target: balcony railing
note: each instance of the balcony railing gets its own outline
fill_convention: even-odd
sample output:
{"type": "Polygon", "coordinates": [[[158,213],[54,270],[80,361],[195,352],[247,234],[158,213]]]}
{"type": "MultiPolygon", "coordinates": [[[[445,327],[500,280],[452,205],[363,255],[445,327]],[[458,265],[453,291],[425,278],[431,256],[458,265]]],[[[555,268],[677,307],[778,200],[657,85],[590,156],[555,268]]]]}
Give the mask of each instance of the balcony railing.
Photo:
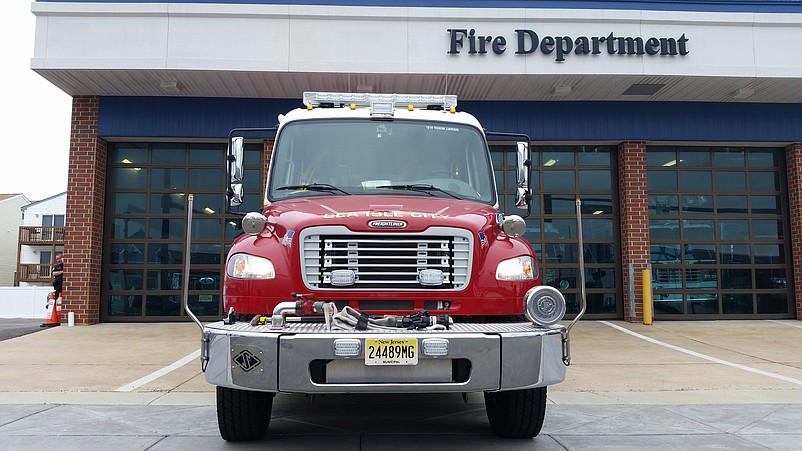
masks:
{"type": "Polygon", "coordinates": [[[65,226],[20,226],[19,231],[19,245],[41,245],[64,244],[64,236],[65,226]]]}
{"type": "Polygon", "coordinates": [[[38,283],[51,283],[52,280],[51,275],[51,266],[46,264],[18,264],[17,268],[18,280],[19,282],[38,283]]]}

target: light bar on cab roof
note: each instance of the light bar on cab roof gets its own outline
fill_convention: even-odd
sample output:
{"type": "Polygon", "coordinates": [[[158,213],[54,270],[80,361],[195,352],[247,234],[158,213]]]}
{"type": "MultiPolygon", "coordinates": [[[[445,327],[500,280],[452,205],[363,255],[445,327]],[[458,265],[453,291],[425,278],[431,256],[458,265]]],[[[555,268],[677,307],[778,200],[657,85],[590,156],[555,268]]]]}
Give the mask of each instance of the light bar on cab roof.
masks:
{"type": "Polygon", "coordinates": [[[411,105],[417,108],[440,107],[445,110],[449,110],[457,107],[457,99],[456,95],[433,95],[399,94],[355,93],[304,92],[303,97],[304,105],[318,107],[323,104],[346,105],[354,104],[358,106],[370,106],[374,103],[389,103],[395,106],[407,107],[411,105]]]}

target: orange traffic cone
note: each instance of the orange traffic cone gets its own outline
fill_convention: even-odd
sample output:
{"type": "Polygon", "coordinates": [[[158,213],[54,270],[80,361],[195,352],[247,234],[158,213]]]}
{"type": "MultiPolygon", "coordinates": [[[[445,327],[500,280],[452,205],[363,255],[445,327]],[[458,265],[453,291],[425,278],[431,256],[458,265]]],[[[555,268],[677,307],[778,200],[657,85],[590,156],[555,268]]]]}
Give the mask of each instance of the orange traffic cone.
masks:
{"type": "Polygon", "coordinates": [[[60,324],[61,297],[54,300],[55,292],[51,292],[48,297],[48,306],[52,308],[50,316],[46,321],[39,326],[41,327],[48,327],[59,326],[60,324]]]}

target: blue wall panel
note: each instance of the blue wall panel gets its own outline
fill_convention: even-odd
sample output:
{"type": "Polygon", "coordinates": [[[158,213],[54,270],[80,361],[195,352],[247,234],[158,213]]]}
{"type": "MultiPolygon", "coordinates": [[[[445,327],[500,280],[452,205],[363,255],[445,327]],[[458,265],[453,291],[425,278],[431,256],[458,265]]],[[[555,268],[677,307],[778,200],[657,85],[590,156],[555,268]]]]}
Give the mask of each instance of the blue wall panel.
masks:
{"type": "MultiPolygon", "coordinates": [[[[639,102],[581,102],[459,101],[459,110],[473,113],[487,130],[528,133],[534,141],[617,141],[633,140],[670,141],[802,142],[802,104],[639,102]]],[[[157,97],[101,97],[100,102],[99,134],[103,137],[130,137],[225,138],[230,129],[237,127],[270,127],[277,124],[277,115],[303,106],[300,99],[256,99],[157,97]]]]}
{"type": "MultiPolygon", "coordinates": [[[[802,11],[802,2],[798,0],[660,0],[645,1],[631,0],[578,0],[406,0],[81,0],[87,3],[202,3],[249,4],[312,5],[410,7],[465,8],[541,8],[586,9],[641,10],[732,12],[797,13],[802,11]]],[[[35,0],[39,2],[74,2],[77,0],[35,0]]]]}
{"type": "Polygon", "coordinates": [[[212,98],[167,97],[101,97],[100,102],[99,135],[105,137],[153,137],[204,138],[227,137],[230,129],[237,127],[271,127],[277,125],[277,116],[301,105],[300,100],[212,98]]]}
{"type": "Polygon", "coordinates": [[[682,141],[802,142],[802,105],[796,104],[645,102],[477,102],[465,101],[458,104],[461,110],[469,111],[476,115],[486,128],[498,131],[525,131],[535,140],[576,141],[623,140],[682,141]]]}

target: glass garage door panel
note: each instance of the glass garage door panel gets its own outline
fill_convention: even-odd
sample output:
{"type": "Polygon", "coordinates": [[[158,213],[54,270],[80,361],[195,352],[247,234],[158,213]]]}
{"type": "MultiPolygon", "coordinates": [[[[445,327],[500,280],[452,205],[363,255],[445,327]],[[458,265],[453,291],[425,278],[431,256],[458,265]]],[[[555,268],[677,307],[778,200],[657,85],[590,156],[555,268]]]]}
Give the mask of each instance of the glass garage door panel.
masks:
{"type": "MultiPolygon", "coordinates": [[[[533,188],[532,215],[526,219],[527,229],[524,237],[530,242],[540,261],[542,283],[559,289],[566,297],[569,316],[579,312],[579,293],[578,230],[576,220],[576,197],[582,198],[581,210],[583,225],[585,280],[589,316],[599,318],[620,318],[623,311],[620,303],[623,298],[620,283],[620,251],[617,212],[618,201],[614,194],[617,183],[613,164],[616,160],[614,146],[533,146],[533,168],[531,182],[533,188]]],[[[514,208],[515,180],[515,147],[511,145],[491,146],[491,156],[495,169],[500,208],[505,214],[521,214],[525,211],[514,208]]]]}
{"type": "Polygon", "coordinates": [[[780,181],[784,172],[783,149],[730,147],[655,147],[647,147],[647,179],[653,298],[655,318],[709,318],[790,317],[792,312],[790,288],[786,282],[791,273],[788,244],[785,239],[788,235],[787,196],[780,181]]]}
{"type": "MultiPolygon", "coordinates": [[[[185,314],[181,306],[184,281],[187,193],[194,193],[192,235],[192,244],[189,252],[190,272],[188,280],[190,306],[198,316],[217,319],[222,313],[222,265],[230,242],[241,232],[237,219],[225,216],[224,167],[226,147],[224,143],[111,143],[109,147],[106,204],[106,224],[104,239],[103,282],[101,293],[102,319],[106,321],[133,321],[148,318],[169,321],[183,318],[185,314]]],[[[262,178],[262,144],[246,145],[245,209],[257,209],[261,206],[262,178]]]]}

